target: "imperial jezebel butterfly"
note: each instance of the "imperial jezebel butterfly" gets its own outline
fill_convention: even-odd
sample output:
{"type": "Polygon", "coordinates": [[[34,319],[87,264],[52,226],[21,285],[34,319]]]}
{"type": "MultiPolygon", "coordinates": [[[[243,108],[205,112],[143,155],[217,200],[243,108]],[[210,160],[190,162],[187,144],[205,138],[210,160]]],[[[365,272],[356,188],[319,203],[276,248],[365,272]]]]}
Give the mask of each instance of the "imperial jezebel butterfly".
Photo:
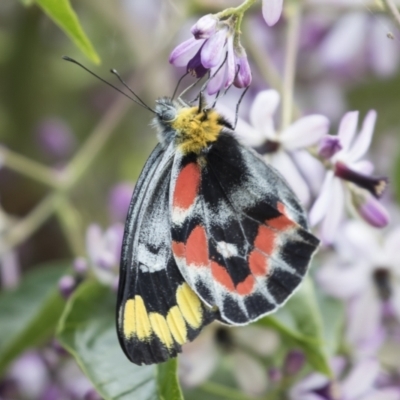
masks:
{"type": "Polygon", "coordinates": [[[117,332],[122,349],[130,360],[139,365],[163,362],[179,353],[183,344],[194,339],[205,325],[214,320],[231,325],[245,325],[272,312],[284,303],[298,286],[306,273],[311,258],[319,242],[309,231],[305,214],[294,193],[279,173],[260,158],[257,153],[236,141],[232,125],[215,110],[204,105],[204,100],[201,95],[199,105],[194,107],[165,97],[156,102],[154,124],[157,128],[159,142],[147,161],[136,185],[129,210],[124,233],[117,306],[117,332]]]}
{"type": "Polygon", "coordinates": [[[129,360],[138,365],[160,363],[178,355],[183,344],[194,339],[207,324],[215,320],[230,325],[245,325],[274,311],[285,302],[299,285],[306,273],[311,259],[319,243],[318,239],[309,232],[305,213],[295,195],[286,182],[276,170],[265,163],[256,152],[237,142],[232,124],[213,108],[208,108],[200,91],[198,106],[191,106],[180,98],[176,101],[167,97],[158,99],[154,110],[149,107],[125,84],[116,71],[112,71],[136,98],[131,97],[71,58],[64,56],[65,60],[78,64],[93,75],[155,114],[154,123],[158,131],[159,143],[148,158],[136,185],[128,212],[122,248],[116,319],[118,337],[122,348],[129,360]]]}

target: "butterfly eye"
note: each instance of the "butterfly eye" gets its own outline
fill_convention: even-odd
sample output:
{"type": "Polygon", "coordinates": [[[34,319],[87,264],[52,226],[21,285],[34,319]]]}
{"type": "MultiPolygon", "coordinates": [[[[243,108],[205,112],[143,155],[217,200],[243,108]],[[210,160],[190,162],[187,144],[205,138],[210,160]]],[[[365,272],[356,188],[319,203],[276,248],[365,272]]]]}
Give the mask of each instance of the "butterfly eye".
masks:
{"type": "Polygon", "coordinates": [[[176,110],[171,108],[170,108],[163,110],[163,111],[161,115],[161,119],[166,122],[173,121],[176,117],[176,110]]]}

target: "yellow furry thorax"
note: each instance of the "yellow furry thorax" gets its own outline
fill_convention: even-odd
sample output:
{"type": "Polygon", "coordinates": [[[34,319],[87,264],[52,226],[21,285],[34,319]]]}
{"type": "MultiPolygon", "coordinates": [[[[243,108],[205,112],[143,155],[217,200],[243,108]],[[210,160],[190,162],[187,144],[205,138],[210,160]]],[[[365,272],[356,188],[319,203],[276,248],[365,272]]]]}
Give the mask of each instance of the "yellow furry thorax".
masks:
{"type": "Polygon", "coordinates": [[[178,110],[176,118],[172,121],[171,126],[176,132],[176,142],[179,148],[184,154],[191,153],[196,153],[198,154],[208,147],[211,143],[216,141],[223,127],[220,122],[222,117],[213,109],[211,109],[200,111],[198,107],[185,107],[178,110]]]}

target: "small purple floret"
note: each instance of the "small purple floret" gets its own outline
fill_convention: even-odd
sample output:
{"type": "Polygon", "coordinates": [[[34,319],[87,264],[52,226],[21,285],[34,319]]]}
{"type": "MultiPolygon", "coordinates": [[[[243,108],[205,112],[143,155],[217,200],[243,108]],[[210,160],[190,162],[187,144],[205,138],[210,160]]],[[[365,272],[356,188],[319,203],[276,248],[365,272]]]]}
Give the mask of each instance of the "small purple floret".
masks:
{"type": "Polygon", "coordinates": [[[68,299],[75,289],[77,284],[75,279],[74,277],[69,275],[65,275],[60,279],[58,284],[59,290],[62,296],[66,299],[68,299]]]}
{"type": "Polygon", "coordinates": [[[208,14],[199,19],[191,28],[191,32],[195,38],[196,39],[207,39],[209,38],[215,33],[218,21],[219,21],[217,17],[211,14],[208,14]]]}
{"type": "Polygon", "coordinates": [[[333,155],[342,150],[342,146],[338,137],[331,136],[327,135],[321,139],[318,145],[318,154],[322,157],[326,159],[330,159],[333,155]]]}

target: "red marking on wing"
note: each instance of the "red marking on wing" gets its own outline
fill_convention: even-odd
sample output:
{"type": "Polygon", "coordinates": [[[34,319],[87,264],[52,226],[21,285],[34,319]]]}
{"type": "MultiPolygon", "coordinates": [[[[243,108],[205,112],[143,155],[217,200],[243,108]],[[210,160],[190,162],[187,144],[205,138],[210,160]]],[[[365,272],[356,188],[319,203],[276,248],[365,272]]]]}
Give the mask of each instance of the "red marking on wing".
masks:
{"type": "Polygon", "coordinates": [[[213,278],[219,283],[225,287],[228,291],[233,292],[235,291],[235,287],[231,277],[230,276],[228,272],[224,267],[213,261],[211,261],[211,267],[213,278]]]}
{"type": "Polygon", "coordinates": [[[238,284],[237,283],[236,290],[239,295],[247,295],[253,292],[255,281],[254,277],[251,275],[249,275],[246,279],[238,284]]]}
{"type": "Polygon", "coordinates": [[[256,276],[265,276],[268,274],[269,270],[268,259],[265,255],[260,252],[256,250],[253,250],[250,254],[248,259],[249,267],[252,273],[256,276]]]}
{"type": "Polygon", "coordinates": [[[197,225],[190,234],[187,240],[186,245],[186,261],[187,265],[193,264],[197,266],[208,266],[209,262],[208,247],[207,239],[205,229],[201,225],[197,225]]]}
{"type": "Polygon", "coordinates": [[[263,252],[267,254],[272,254],[273,250],[274,250],[275,242],[276,235],[274,231],[263,225],[260,225],[258,231],[256,238],[255,237],[254,247],[257,248],[263,252]]]}
{"type": "Polygon", "coordinates": [[[194,163],[188,163],[180,172],[177,178],[175,186],[173,201],[173,207],[184,209],[188,209],[194,202],[197,196],[201,173],[198,165],[194,163]]]}
{"type": "Polygon", "coordinates": [[[180,258],[184,258],[185,256],[185,247],[184,243],[180,242],[173,241],[172,244],[172,251],[175,257],[180,258]]]}
{"type": "Polygon", "coordinates": [[[283,203],[279,202],[277,206],[278,210],[282,215],[273,219],[267,220],[265,222],[267,225],[280,231],[282,231],[295,227],[296,225],[290,218],[288,215],[286,208],[283,203]]]}

